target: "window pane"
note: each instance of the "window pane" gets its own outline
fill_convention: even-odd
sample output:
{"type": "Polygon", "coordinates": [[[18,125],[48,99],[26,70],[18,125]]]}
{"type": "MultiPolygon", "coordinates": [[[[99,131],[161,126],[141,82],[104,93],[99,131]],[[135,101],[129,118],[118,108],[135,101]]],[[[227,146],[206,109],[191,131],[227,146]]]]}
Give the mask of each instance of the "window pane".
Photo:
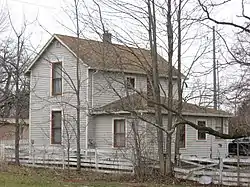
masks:
{"type": "Polygon", "coordinates": [[[125,147],[125,134],[116,134],[114,140],[114,146],[117,147],[125,147]]]}
{"type": "Polygon", "coordinates": [[[124,147],[125,145],[125,120],[123,119],[116,119],[118,120],[114,120],[114,147],[124,147]]]}
{"type": "Polygon", "coordinates": [[[127,88],[135,88],[135,79],[132,77],[127,77],[127,88]]]}
{"type": "Polygon", "coordinates": [[[125,120],[121,119],[123,120],[114,120],[114,132],[117,133],[124,133],[125,131],[125,120]]]}
{"type": "Polygon", "coordinates": [[[53,79],[53,94],[60,94],[62,91],[62,79],[60,78],[58,79],[53,79]]]}
{"type": "Polygon", "coordinates": [[[185,148],[185,144],[186,134],[185,129],[185,125],[180,125],[180,148],[185,148]]]}
{"type": "Polygon", "coordinates": [[[62,63],[60,62],[58,63],[53,63],[53,78],[61,78],[62,76],[62,63]]]}
{"type": "MultiPolygon", "coordinates": [[[[200,130],[198,130],[198,140],[205,140],[206,138],[206,133],[204,131],[200,130]]],[[[206,126],[206,122],[204,121],[198,121],[198,125],[204,127],[206,126]]]]}
{"type": "Polygon", "coordinates": [[[59,111],[53,111],[52,119],[53,117],[52,121],[53,119],[53,128],[61,128],[61,112],[59,111]]]}
{"type": "Polygon", "coordinates": [[[53,129],[53,143],[56,144],[60,144],[61,142],[61,129],[53,129]]]}
{"type": "Polygon", "coordinates": [[[60,144],[61,142],[61,127],[62,129],[61,124],[61,111],[53,111],[52,114],[52,135],[51,140],[52,138],[52,144],[60,144]]]}

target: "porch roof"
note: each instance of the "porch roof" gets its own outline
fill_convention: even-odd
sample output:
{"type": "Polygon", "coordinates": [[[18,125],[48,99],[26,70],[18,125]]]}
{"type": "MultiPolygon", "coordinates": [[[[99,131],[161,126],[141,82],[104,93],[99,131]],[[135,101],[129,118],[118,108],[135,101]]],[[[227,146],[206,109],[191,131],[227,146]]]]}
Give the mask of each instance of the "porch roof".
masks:
{"type": "MultiPolygon", "coordinates": [[[[100,114],[107,113],[105,114],[120,113],[131,113],[131,111],[141,112],[148,113],[154,113],[154,106],[150,105],[147,104],[147,97],[145,93],[137,93],[122,98],[113,102],[98,108],[95,109],[91,112],[94,114],[100,114]]],[[[221,110],[216,110],[212,108],[200,106],[191,103],[185,102],[183,102],[182,107],[183,105],[182,114],[182,115],[195,116],[204,116],[225,117],[233,117],[231,116],[233,115],[228,112],[221,110]]],[[[161,101],[162,111],[163,114],[167,114],[168,112],[167,108],[168,104],[168,98],[164,97],[161,97],[161,101]]],[[[173,102],[173,106],[172,111],[175,113],[177,110],[178,104],[178,100],[174,99],[173,102]]]]}

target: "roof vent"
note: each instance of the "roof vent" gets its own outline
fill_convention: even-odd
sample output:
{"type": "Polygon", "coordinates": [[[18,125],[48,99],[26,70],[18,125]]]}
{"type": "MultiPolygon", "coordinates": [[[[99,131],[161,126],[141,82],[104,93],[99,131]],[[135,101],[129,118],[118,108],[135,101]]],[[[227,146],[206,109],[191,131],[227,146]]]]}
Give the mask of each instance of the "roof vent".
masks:
{"type": "Polygon", "coordinates": [[[106,30],[105,32],[104,30],[103,37],[103,42],[106,42],[111,43],[112,34],[110,33],[106,30]]]}

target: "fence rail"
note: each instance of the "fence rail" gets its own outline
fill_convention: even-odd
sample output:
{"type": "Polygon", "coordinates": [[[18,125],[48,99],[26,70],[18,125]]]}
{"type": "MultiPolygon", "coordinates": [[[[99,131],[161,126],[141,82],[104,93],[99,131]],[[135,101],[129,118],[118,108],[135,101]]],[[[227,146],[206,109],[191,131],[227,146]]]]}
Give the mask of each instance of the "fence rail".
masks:
{"type": "Polygon", "coordinates": [[[232,158],[223,158],[215,160],[215,159],[200,158],[194,157],[181,157],[181,166],[174,168],[175,173],[175,177],[183,179],[191,180],[196,181],[202,183],[206,183],[202,179],[204,176],[211,180],[212,183],[233,186],[250,186],[250,158],[238,158],[240,159],[232,158]]]}
{"type": "MultiPolygon", "coordinates": [[[[28,165],[46,167],[51,167],[51,166],[64,168],[69,167],[75,167],[77,163],[76,150],[70,148],[69,152],[61,146],[55,147],[41,147],[30,146],[24,144],[20,146],[19,158],[20,156],[20,163],[24,165],[28,165]]],[[[103,150],[93,149],[89,149],[85,150],[81,150],[81,166],[90,168],[98,170],[115,171],[126,172],[133,172],[134,170],[133,164],[128,158],[124,158],[119,151],[112,152],[103,150]]],[[[0,144],[0,158],[5,160],[9,162],[14,162],[15,156],[15,150],[13,145],[0,144]]]]}

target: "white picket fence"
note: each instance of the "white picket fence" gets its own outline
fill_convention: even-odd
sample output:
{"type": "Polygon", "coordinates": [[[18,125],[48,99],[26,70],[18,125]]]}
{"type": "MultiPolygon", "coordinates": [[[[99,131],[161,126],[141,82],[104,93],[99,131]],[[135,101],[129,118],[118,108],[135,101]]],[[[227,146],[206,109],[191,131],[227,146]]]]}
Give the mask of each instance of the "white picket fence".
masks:
{"type": "Polygon", "coordinates": [[[206,176],[212,178],[212,183],[233,186],[250,186],[250,158],[240,158],[239,160],[236,158],[230,158],[212,159],[192,157],[181,157],[181,161],[182,165],[174,168],[175,173],[175,177],[179,178],[184,179],[200,182],[202,176],[206,176]]]}
{"type": "MultiPolygon", "coordinates": [[[[69,150],[69,156],[68,151],[61,146],[55,147],[36,146],[32,146],[28,145],[21,145],[19,154],[20,156],[20,163],[24,165],[28,165],[36,167],[60,167],[64,169],[68,167],[76,167],[77,161],[76,154],[76,150],[72,149],[69,150]]],[[[116,171],[123,172],[133,172],[133,163],[127,158],[125,158],[123,154],[119,151],[112,151],[114,152],[109,151],[94,149],[90,149],[86,150],[81,150],[81,167],[99,170],[103,170],[107,172],[112,172],[116,171]]],[[[0,154],[1,159],[10,162],[14,162],[15,158],[15,150],[13,145],[0,144],[1,145],[0,154]]]]}

